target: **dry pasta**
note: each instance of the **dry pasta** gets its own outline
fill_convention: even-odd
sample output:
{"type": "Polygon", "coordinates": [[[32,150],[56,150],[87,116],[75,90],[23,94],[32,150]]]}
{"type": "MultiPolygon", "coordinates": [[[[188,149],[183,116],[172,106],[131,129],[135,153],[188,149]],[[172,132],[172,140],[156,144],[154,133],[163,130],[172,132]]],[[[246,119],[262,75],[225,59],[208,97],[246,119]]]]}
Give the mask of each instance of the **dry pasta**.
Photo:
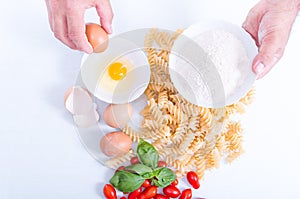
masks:
{"type": "MultiPolygon", "coordinates": [[[[172,82],[168,71],[170,50],[174,42],[182,31],[178,31],[173,34],[166,32],[160,32],[156,29],[152,29],[145,37],[145,51],[147,52],[151,73],[150,82],[145,92],[148,103],[140,113],[144,118],[138,132],[133,131],[128,125],[122,130],[136,143],[139,137],[144,138],[151,142],[158,151],[160,158],[164,160],[175,169],[177,176],[181,177],[190,170],[195,170],[201,180],[203,179],[206,169],[218,168],[222,159],[231,162],[238,157],[244,151],[242,146],[243,134],[243,130],[240,123],[233,119],[236,114],[240,115],[245,112],[246,108],[254,99],[255,89],[251,89],[247,94],[236,103],[225,107],[216,109],[197,106],[189,102],[178,93],[172,82]]],[[[114,165],[127,158],[132,154],[126,154],[124,159],[120,158],[109,160],[109,164],[114,165]]]]}
{"type": "Polygon", "coordinates": [[[120,166],[131,159],[133,156],[134,158],[134,153],[132,149],[129,152],[124,155],[117,156],[106,161],[105,164],[107,166],[111,168],[116,168],[120,166]]]}
{"type": "Polygon", "coordinates": [[[135,132],[132,128],[127,125],[126,125],[123,130],[124,133],[130,137],[133,142],[138,142],[139,138],[139,134],[135,132]]]}

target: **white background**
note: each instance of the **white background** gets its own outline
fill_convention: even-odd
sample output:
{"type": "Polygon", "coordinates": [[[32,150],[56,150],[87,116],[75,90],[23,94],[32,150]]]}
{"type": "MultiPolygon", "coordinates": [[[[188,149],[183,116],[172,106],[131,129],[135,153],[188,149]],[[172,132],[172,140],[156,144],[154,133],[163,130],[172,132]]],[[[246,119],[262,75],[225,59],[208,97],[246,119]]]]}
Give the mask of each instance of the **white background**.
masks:
{"type": "MultiPolygon", "coordinates": [[[[0,54],[1,58],[0,71],[0,199],[54,199],[80,199],[85,198],[94,199],[103,198],[101,191],[103,183],[107,182],[106,171],[111,172],[96,161],[86,152],[80,141],[70,115],[65,110],[63,104],[63,94],[74,82],[78,72],[82,53],[70,50],[55,39],[48,26],[46,7],[43,0],[29,0],[25,1],[2,1],[0,8],[0,54]]],[[[293,199],[300,198],[300,190],[295,188],[300,186],[300,163],[299,159],[300,144],[299,89],[300,21],[297,19],[284,57],[271,73],[261,80],[257,81],[257,96],[255,102],[249,108],[247,113],[243,118],[245,133],[245,145],[246,153],[237,161],[230,165],[224,165],[220,168],[207,174],[197,195],[211,199],[277,199],[286,198],[293,199]]],[[[188,1],[166,0],[135,0],[119,1],[115,0],[112,2],[115,15],[113,27],[115,34],[136,28],[149,27],[155,27],[175,29],[184,28],[204,18],[214,18],[227,20],[241,25],[249,10],[257,2],[253,0],[242,1],[238,0],[192,0],[188,1]]],[[[96,21],[95,12],[88,12],[87,19],[96,21]]]]}

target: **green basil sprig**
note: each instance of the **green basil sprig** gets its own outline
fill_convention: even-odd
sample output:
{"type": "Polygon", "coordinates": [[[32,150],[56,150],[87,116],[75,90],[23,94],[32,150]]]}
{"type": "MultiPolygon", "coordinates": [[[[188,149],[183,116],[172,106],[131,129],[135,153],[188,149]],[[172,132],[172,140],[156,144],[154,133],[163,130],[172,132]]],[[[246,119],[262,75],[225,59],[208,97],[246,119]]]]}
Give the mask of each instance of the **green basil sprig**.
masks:
{"type": "Polygon", "coordinates": [[[153,182],[155,186],[161,187],[165,187],[169,185],[176,179],[176,175],[171,169],[164,167],[157,167],[158,163],[159,156],[157,150],[149,143],[141,139],[140,138],[137,149],[137,154],[138,158],[141,163],[128,166],[123,170],[118,170],[110,180],[110,183],[117,189],[122,192],[132,192],[140,187],[143,183],[145,179],[149,179],[153,182]]]}

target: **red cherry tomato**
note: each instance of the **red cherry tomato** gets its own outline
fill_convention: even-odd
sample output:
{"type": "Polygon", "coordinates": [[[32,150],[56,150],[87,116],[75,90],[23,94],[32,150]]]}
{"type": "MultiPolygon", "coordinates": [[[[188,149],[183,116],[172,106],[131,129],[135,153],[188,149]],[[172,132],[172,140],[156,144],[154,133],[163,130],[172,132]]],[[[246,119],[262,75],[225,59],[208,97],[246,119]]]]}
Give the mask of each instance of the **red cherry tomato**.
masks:
{"type": "Polygon", "coordinates": [[[192,190],[190,189],[185,189],[182,193],[179,199],[191,199],[192,197],[192,190]]]}
{"type": "Polygon", "coordinates": [[[168,186],[164,188],[163,189],[163,193],[168,196],[172,198],[175,198],[179,196],[181,192],[180,191],[177,187],[173,186],[169,186],[171,185],[168,186]]]}
{"type": "Polygon", "coordinates": [[[167,167],[167,163],[164,161],[158,161],[158,167],[167,167]]]}
{"type": "Polygon", "coordinates": [[[127,199],[125,198],[127,197],[123,196],[119,199],[127,199]]]}
{"type": "Polygon", "coordinates": [[[170,199],[170,197],[160,194],[158,194],[153,198],[156,199],[170,199]]]}
{"type": "Polygon", "coordinates": [[[130,162],[132,165],[140,163],[138,157],[134,156],[136,157],[132,157],[130,161],[130,162]]]}
{"type": "Polygon", "coordinates": [[[117,168],[115,172],[115,173],[120,170],[124,170],[125,168],[125,166],[121,166],[117,168]]]}
{"type": "Polygon", "coordinates": [[[179,182],[178,179],[176,179],[169,185],[173,186],[177,186],[179,182]]]}
{"type": "Polygon", "coordinates": [[[104,197],[105,195],[106,199],[117,199],[116,192],[115,188],[110,184],[106,184],[103,189],[104,197]]]}
{"type": "Polygon", "coordinates": [[[135,199],[140,195],[142,191],[142,187],[139,188],[132,192],[128,195],[128,199],[135,199]]]}
{"type": "Polygon", "coordinates": [[[190,184],[191,184],[194,189],[198,189],[200,186],[200,184],[198,176],[195,172],[191,171],[187,173],[187,179],[190,184]]]}
{"type": "Polygon", "coordinates": [[[138,196],[138,198],[136,199],[150,199],[155,196],[157,195],[157,187],[155,186],[151,186],[147,188],[138,196]]]}
{"type": "Polygon", "coordinates": [[[142,185],[142,187],[146,188],[151,186],[151,181],[147,179],[146,179],[142,185]]]}

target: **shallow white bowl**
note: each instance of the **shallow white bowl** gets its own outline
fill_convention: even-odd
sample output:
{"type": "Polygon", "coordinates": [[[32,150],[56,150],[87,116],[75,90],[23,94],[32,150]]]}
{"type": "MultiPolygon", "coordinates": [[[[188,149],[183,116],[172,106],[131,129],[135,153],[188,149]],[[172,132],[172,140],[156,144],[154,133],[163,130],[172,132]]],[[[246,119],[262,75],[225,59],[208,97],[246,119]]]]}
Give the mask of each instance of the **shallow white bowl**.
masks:
{"type": "Polygon", "coordinates": [[[248,92],[253,85],[256,79],[256,74],[253,73],[251,65],[253,60],[257,53],[257,48],[251,36],[243,29],[237,25],[222,21],[203,21],[188,27],[179,38],[175,41],[170,58],[169,66],[171,78],[176,88],[182,96],[192,103],[203,107],[216,108],[235,103],[248,92]],[[239,40],[240,40],[245,49],[247,55],[249,59],[248,65],[242,65],[238,67],[246,67],[246,72],[242,74],[243,83],[242,86],[236,87],[233,93],[225,97],[224,86],[217,70],[207,54],[194,40],[196,38],[201,36],[201,34],[213,30],[222,30],[231,33],[239,40]],[[199,93],[205,89],[211,94],[211,100],[205,100],[205,97],[199,96],[199,93]],[[196,85],[199,78],[204,84],[196,88],[191,85],[196,85]],[[191,76],[182,76],[183,72],[187,70],[190,71],[191,76]],[[204,56],[206,60],[202,60],[204,56]]]}
{"type": "Polygon", "coordinates": [[[132,42],[126,39],[119,37],[114,37],[109,40],[108,48],[103,53],[95,53],[83,56],[81,68],[81,77],[84,84],[89,91],[97,98],[107,103],[122,104],[133,101],[143,94],[143,93],[147,87],[150,80],[150,69],[146,55],[141,49],[132,42]],[[121,80],[115,81],[108,78],[107,69],[110,64],[116,61],[129,62],[131,67],[127,67],[127,75],[121,80]],[[110,87],[110,85],[114,85],[114,87],[110,87]]]}

